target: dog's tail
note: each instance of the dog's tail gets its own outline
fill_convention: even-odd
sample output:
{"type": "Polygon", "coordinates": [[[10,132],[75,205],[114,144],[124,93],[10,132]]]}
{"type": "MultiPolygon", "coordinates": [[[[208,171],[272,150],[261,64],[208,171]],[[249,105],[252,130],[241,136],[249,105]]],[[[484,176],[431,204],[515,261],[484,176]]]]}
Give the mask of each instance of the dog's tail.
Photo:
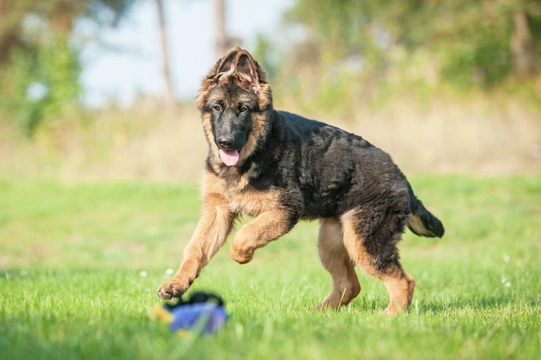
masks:
{"type": "Polygon", "coordinates": [[[410,204],[411,212],[409,216],[407,225],[410,230],[417,235],[428,237],[442,237],[445,231],[442,222],[427,210],[419,199],[417,199],[410,186],[410,204]]]}

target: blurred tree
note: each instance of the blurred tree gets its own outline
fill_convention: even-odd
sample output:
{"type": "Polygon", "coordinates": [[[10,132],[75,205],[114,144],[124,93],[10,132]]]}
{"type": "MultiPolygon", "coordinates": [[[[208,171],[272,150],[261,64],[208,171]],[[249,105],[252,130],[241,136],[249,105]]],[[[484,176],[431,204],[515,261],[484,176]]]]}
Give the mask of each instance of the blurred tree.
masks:
{"type": "Polygon", "coordinates": [[[22,0],[12,1],[0,0],[0,110],[9,113],[11,118],[17,120],[25,131],[31,135],[38,126],[48,119],[55,117],[69,107],[74,107],[78,100],[81,90],[78,84],[78,78],[81,71],[78,58],[79,50],[71,40],[74,27],[78,20],[86,19],[96,23],[99,27],[116,25],[129,8],[137,0],[22,0]]]}
{"type": "MultiPolygon", "coordinates": [[[[329,74],[320,78],[340,82],[345,73],[349,77],[355,74],[362,84],[362,90],[370,92],[374,87],[386,82],[402,83],[406,80],[417,81],[421,80],[433,85],[446,83],[463,90],[475,88],[489,88],[503,84],[508,79],[528,80],[539,75],[541,58],[541,0],[386,0],[297,0],[295,4],[284,16],[284,20],[292,29],[298,44],[289,52],[290,60],[282,69],[292,78],[304,68],[318,68],[320,74],[329,74]]],[[[319,88],[310,83],[309,89],[319,88]]]]}
{"type": "Polygon", "coordinates": [[[167,39],[167,28],[164,8],[163,4],[163,0],[155,0],[158,13],[158,21],[159,27],[160,39],[162,58],[162,65],[163,73],[165,81],[166,89],[166,103],[170,116],[174,112],[176,100],[175,99],[175,92],[174,90],[169,57],[169,51],[167,39]]]}
{"type": "Polygon", "coordinates": [[[530,29],[527,12],[518,9],[513,15],[513,21],[511,39],[511,52],[513,59],[514,72],[520,77],[525,77],[534,74],[538,69],[538,61],[537,50],[538,45],[535,40],[530,29]]]}
{"type": "Polygon", "coordinates": [[[243,39],[237,36],[233,36],[228,33],[227,26],[227,16],[226,12],[227,8],[227,4],[226,0],[213,0],[214,33],[214,45],[215,59],[217,60],[221,58],[230,48],[243,46],[243,39]]]}
{"type": "Polygon", "coordinates": [[[213,0],[214,24],[214,39],[215,59],[218,60],[225,54],[228,49],[228,43],[227,39],[228,37],[226,25],[226,7],[225,0],[213,0]]]}

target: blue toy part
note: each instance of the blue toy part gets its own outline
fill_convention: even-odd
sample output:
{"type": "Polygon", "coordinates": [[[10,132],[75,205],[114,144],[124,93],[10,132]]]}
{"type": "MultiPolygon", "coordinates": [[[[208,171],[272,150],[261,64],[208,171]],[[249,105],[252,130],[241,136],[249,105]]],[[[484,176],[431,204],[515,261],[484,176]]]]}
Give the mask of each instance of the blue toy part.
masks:
{"type": "Polygon", "coordinates": [[[195,333],[209,335],[223,327],[228,318],[225,309],[225,305],[223,299],[215,294],[203,292],[194,292],[188,300],[178,299],[177,304],[172,304],[168,303],[156,306],[153,310],[154,317],[169,325],[170,331],[178,333],[182,335],[189,331],[195,333]]]}
{"type": "Polygon", "coordinates": [[[220,329],[225,324],[227,317],[224,307],[211,302],[188,304],[176,307],[172,309],[172,313],[173,317],[172,321],[169,325],[171,331],[176,332],[184,330],[191,330],[208,335],[209,335],[220,329]]]}

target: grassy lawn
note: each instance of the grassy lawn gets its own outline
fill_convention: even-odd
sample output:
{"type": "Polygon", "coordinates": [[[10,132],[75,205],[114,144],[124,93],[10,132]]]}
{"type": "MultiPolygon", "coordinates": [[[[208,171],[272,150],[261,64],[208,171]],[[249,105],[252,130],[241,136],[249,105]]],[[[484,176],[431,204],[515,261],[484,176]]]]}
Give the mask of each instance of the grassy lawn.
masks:
{"type": "Polygon", "coordinates": [[[192,289],[214,291],[225,298],[231,318],[224,330],[208,338],[181,337],[169,333],[167,327],[149,317],[149,310],[159,302],[156,293],[157,286],[169,277],[166,272],[177,267],[199,213],[198,184],[142,183],[99,183],[67,185],[52,182],[0,181],[0,359],[186,359],[473,359],[538,359],[541,353],[541,176],[486,178],[464,176],[415,176],[411,180],[418,196],[445,224],[447,232],[443,239],[417,238],[408,231],[400,245],[404,267],[418,282],[413,304],[409,312],[395,318],[381,314],[387,303],[387,294],[382,284],[360,273],[362,292],[348,307],[339,312],[315,312],[310,309],[330,291],[330,278],[318,261],[316,244],[317,222],[303,223],[282,239],[257,252],[252,262],[241,266],[229,259],[227,249],[223,249],[204,271],[192,289]]]}

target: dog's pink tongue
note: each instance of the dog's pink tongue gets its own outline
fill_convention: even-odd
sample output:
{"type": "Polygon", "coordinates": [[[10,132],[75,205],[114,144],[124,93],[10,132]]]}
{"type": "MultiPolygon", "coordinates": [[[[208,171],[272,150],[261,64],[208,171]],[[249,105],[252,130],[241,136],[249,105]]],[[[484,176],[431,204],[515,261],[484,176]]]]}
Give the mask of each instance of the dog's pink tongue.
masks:
{"type": "Polygon", "coordinates": [[[239,154],[238,150],[228,151],[221,149],[219,151],[220,160],[221,159],[225,165],[229,166],[233,166],[238,162],[239,158],[239,154]]]}

